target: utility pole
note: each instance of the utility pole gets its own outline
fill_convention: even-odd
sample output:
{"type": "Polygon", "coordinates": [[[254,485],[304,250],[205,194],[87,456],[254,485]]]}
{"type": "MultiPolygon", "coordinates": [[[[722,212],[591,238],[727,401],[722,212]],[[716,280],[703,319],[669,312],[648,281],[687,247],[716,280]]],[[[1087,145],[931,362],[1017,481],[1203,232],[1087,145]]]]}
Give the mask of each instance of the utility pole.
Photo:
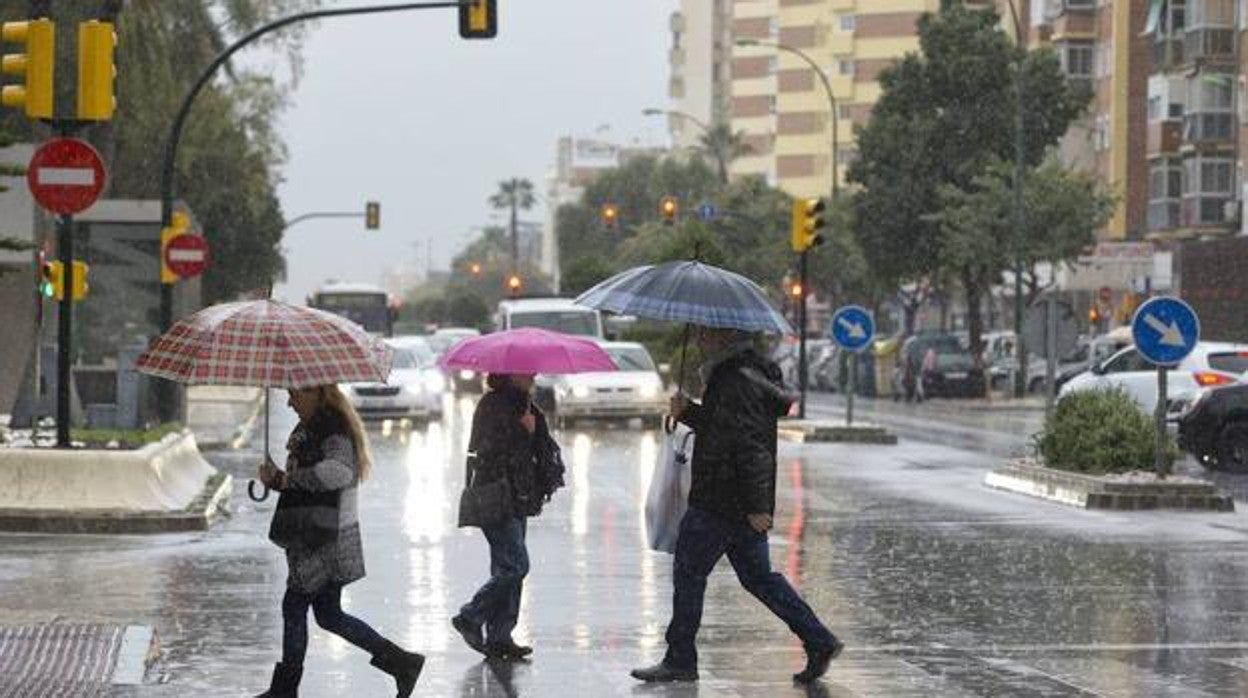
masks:
{"type": "Polygon", "coordinates": [[[1015,231],[1014,239],[1014,327],[1017,350],[1017,367],[1015,373],[1014,396],[1021,399],[1026,393],[1027,350],[1023,333],[1024,300],[1023,295],[1023,254],[1024,198],[1023,193],[1025,166],[1023,69],[1026,52],[1021,23],[1013,0],[1008,1],[1016,35],[1016,63],[1014,93],[1015,129],[1014,138],[1015,164],[1013,180],[1014,194],[1014,210],[1013,215],[1015,231]]]}

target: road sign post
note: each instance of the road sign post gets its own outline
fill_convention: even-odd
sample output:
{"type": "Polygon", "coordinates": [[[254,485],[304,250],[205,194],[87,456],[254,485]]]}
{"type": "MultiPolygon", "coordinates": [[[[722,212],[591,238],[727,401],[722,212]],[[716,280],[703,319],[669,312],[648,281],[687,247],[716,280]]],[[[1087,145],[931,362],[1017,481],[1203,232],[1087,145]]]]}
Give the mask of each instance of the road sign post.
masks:
{"type": "Polygon", "coordinates": [[[1154,415],[1156,435],[1155,448],[1155,467],[1159,478],[1164,478],[1169,473],[1168,442],[1166,424],[1168,393],[1167,370],[1178,364],[1191,353],[1200,338],[1200,326],[1198,317],[1189,305],[1177,298],[1159,297],[1147,301],[1137,310],[1132,322],[1132,333],[1137,349],[1143,357],[1156,365],[1158,378],[1157,403],[1154,415]]]}
{"type": "Polygon", "coordinates": [[[1042,300],[1031,305],[1027,310],[1024,327],[1023,344],[1036,354],[1046,359],[1046,416],[1051,416],[1055,405],[1056,394],[1055,387],[1057,362],[1077,346],[1079,331],[1077,320],[1073,307],[1067,303],[1058,300],[1054,294],[1047,294],[1042,300]]]}
{"type": "Polygon", "coordinates": [[[874,337],[875,330],[873,318],[867,310],[859,306],[852,305],[839,308],[832,318],[832,338],[843,349],[850,352],[850,372],[846,397],[847,401],[846,426],[852,426],[857,379],[859,354],[869,346],[874,337]]]}
{"type": "Polygon", "coordinates": [[[59,259],[62,265],[62,295],[58,312],[57,421],[57,447],[70,448],[70,403],[72,339],[72,323],[76,269],[73,256],[73,215],[91,206],[97,199],[104,186],[106,174],[103,162],[95,149],[85,142],[74,138],[61,137],[46,142],[35,151],[27,169],[27,180],[32,195],[41,206],[57,216],[57,245],[59,259]]]}

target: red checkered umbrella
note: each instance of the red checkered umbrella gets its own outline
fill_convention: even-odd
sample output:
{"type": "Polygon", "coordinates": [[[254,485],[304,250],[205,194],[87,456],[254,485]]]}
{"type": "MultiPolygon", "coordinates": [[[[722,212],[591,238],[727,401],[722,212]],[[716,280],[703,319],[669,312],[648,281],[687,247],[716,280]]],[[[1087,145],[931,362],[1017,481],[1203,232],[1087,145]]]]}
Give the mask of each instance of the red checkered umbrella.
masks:
{"type": "Polygon", "coordinates": [[[186,384],[238,385],[271,388],[303,388],[347,382],[384,382],[388,374],[393,353],[386,343],[368,334],[357,324],[331,313],[270,300],[260,300],[214,305],[180,320],[138,359],[137,368],[140,372],[186,384]]]}

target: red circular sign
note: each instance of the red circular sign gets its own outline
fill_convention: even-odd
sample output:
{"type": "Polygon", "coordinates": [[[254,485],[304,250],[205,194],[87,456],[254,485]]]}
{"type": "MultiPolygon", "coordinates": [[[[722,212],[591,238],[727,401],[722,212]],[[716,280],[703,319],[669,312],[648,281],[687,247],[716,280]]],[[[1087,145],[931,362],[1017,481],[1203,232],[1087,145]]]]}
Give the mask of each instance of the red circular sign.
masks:
{"type": "Polygon", "coordinates": [[[171,239],[166,247],[165,256],[166,264],[177,276],[185,278],[201,275],[209,262],[209,248],[206,240],[200,235],[183,234],[171,239]]]}
{"type": "Polygon", "coordinates": [[[30,189],[36,201],[47,210],[56,214],[71,215],[90,207],[97,199],[105,184],[105,170],[103,162],[94,148],[84,141],[70,138],[57,138],[43,144],[35,152],[28,167],[27,178],[30,189]]]}

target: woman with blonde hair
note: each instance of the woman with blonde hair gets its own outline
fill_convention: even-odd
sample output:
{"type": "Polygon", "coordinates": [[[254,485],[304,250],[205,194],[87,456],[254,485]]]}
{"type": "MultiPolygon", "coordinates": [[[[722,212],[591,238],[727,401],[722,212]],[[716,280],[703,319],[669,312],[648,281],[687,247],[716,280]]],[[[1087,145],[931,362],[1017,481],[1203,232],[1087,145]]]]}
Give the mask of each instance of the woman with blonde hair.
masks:
{"type": "Polygon", "coordinates": [[[357,485],[370,474],[371,458],[363,425],[357,413],[335,384],[289,391],[289,403],[300,419],[289,440],[287,466],[284,472],[269,460],[260,469],[259,478],[269,487],[281,493],[268,535],[272,541],[287,552],[288,580],[282,607],[284,628],[282,661],[276,665],[269,690],[260,697],[274,698],[297,696],[307,645],[307,610],[311,608],[318,625],[373,655],[371,664],[394,677],[399,698],[409,697],[423,668],[424,656],[402,650],[363,621],[344,612],[341,607],[342,587],[365,576],[358,512],[357,485]]]}

